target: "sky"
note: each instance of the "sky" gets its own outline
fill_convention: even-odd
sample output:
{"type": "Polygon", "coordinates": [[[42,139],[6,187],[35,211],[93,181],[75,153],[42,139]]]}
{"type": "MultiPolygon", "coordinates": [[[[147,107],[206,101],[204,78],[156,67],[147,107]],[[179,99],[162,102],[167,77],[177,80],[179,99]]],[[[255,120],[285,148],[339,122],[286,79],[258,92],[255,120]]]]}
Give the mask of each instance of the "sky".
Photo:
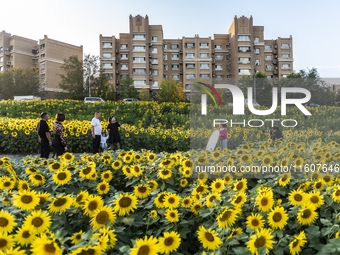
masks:
{"type": "Polygon", "coordinates": [[[4,30],[8,33],[36,40],[42,39],[46,35],[52,39],[79,46],[83,45],[84,54],[99,55],[99,35],[119,37],[119,33],[129,33],[129,15],[148,15],[150,25],[162,25],[164,38],[173,39],[197,35],[204,37],[227,33],[235,15],[238,17],[242,16],[253,17],[253,26],[264,26],[264,39],[275,39],[279,37],[293,37],[294,71],[315,67],[322,78],[340,78],[340,35],[339,31],[340,19],[338,12],[340,8],[340,1],[336,0],[319,1],[315,0],[288,0],[284,1],[262,0],[244,0],[240,1],[220,0],[173,0],[169,1],[151,0],[57,0],[0,0],[0,31],[4,30]]]}

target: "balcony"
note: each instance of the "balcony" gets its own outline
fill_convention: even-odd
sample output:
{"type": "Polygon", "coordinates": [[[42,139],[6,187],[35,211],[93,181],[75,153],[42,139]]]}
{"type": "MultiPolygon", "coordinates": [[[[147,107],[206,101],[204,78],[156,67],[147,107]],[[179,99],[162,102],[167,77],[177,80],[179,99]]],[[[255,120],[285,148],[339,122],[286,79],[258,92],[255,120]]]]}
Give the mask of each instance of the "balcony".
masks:
{"type": "Polygon", "coordinates": [[[9,66],[11,65],[11,61],[6,61],[6,65],[9,66]]]}

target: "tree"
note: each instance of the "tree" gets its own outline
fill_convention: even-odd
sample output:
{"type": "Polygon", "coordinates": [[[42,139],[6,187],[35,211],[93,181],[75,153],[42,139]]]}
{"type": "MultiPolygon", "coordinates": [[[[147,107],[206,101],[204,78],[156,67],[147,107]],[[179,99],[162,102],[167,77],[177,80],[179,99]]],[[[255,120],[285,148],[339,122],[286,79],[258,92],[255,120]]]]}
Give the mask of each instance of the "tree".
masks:
{"type": "Polygon", "coordinates": [[[182,83],[176,81],[176,80],[172,78],[169,80],[163,79],[160,85],[158,93],[158,100],[161,102],[177,102],[182,101],[184,100],[183,85],[182,83]]]}
{"type": "Polygon", "coordinates": [[[114,98],[114,87],[113,89],[112,84],[109,83],[109,80],[107,76],[104,72],[105,71],[101,69],[99,73],[98,77],[94,77],[93,81],[91,81],[91,95],[93,96],[100,97],[106,100],[113,100],[114,98]]]}
{"type": "Polygon", "coordinates": [[[140,99],[142,101],[149,101],[150,99],[150,93],[149,89],[145,88],[142,88],[139,93],[140,99]]]}
{"type": "Polygon", "coordinates": [[[26,68],[24,69],[20,67],[16,67],[6,72],[0,73],[0,93],[1,97],[8,99],[13,99],[14,96],[23,95],[28,95],[43,96],[44,94],[41,88],[39,78],[39,73],[37,69],[31,68],[26,68]]]}
{"type": "Polygon", "coordinates": [[[121,98],[138,98],[138,92],[136,88],[134,86],[134,82],[132,78],[129,77],[122,80],[121,83],[118,93],[119,93],[121,98]]]}
{"type": "Polygon", "coordinates": [[[71,99],[83,99],[87,94],[86,87],[84,87],[84,78],[83,65],[82,61],[79,60],[77,56],[72,56],[68,58],[70,59],[64,60],[64,64],[61,67],[62,71],[63,69],[64,74],[60,74],[61,80],[60,85],[59,83],[60,88],[66,91],[71,99]]]}
{"type": "MultiPolygon", "coordinates": [[[[91,91],[98,89],[95,87],[104,85],[106,84],[99,84],[98,85],[99,81],[95,81],[99,76],[102,71],[99,66],[99,56],[92,55],[88,54],[84,54],[83,66],[83,70],[85,83],[86,90],[88,91],[88,94],[90,97],[93,93],[93,97],[96,94],[91,91]]],[[[102,76],[101,79],[103,78],[102,76]]]]}

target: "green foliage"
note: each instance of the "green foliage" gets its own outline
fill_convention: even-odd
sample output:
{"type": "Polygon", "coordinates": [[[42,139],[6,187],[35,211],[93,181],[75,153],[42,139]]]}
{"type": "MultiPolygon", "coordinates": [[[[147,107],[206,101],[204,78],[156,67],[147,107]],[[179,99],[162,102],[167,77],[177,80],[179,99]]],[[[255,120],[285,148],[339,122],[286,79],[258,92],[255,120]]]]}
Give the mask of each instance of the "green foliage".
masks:
{"type": "Polygon", "coordinates": [[[160,82],[159,90],[157,96],[158,101],[163,102],[177,102],[184,101],[183,85],[181,82],[177,82],[175,79],[171,78],[170,80],[163,79],[161,83],[160,82]]]}
{"type": "Polygon", "coordinates": [[[149,89],[145,88],[141,88],[143,89],[140,89],[139,96],[141,101],[149,101],[150,99],[150,94],[149,89]]]}
{"type": "Polygon", "coordinates": [[[126,98],[139,98],[139,94],[137,90],[134,86],[134,82],[132,78],[128,77],[129,78],[124,79],[121,81],[121,85],[119,86],[119,90],[118,92],[120,96],[121,99],[126,98]]]}

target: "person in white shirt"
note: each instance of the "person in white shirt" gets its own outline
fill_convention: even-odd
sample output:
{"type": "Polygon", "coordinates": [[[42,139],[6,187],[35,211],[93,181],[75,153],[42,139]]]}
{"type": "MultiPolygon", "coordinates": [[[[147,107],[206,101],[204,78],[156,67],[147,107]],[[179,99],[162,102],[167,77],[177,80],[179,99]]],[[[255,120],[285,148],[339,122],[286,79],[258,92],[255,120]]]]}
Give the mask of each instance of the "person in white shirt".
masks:
{"type": "Polygon", "coordinates": [[[98,112],[96,112],[91,122],[91,126],[92,142],[93,154],[95,154],[99,152],[100,144],[101,143],[102,127],[100,121],[100,113],[98,112]]]}

